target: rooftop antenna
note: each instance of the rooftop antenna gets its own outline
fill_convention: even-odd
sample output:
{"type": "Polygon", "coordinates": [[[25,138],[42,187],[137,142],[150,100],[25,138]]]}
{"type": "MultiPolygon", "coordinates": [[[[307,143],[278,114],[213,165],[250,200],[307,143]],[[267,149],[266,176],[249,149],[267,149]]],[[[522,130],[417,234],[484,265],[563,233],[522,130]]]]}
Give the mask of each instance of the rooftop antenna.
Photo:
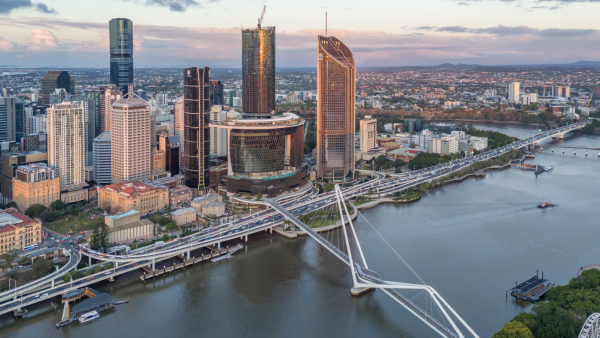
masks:
{"type": "Polygon", "coordinates": [[[261,28],[263,19],[266,12],[266,5],[265,5],[262,11],[260,18],[258,20],[258,26],[259,30],[261,28]]]}
{"type": "Polygon", "coordinates": [[[329,36],[327,34],[327,11],[326,13],[325,28],[325,37],[329,36]]]}

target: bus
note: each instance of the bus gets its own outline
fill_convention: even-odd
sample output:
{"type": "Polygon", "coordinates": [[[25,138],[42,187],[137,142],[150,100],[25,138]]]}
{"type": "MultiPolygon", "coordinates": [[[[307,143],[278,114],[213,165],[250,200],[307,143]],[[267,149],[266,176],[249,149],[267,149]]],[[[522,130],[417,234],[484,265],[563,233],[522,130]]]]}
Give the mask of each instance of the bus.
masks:
{"type": "Polygon", "coordinates": [[[30,251],[35,249],[38,248],[38,244],[34,244],[27,246],[23,248],[23,251],[30,251]]]}

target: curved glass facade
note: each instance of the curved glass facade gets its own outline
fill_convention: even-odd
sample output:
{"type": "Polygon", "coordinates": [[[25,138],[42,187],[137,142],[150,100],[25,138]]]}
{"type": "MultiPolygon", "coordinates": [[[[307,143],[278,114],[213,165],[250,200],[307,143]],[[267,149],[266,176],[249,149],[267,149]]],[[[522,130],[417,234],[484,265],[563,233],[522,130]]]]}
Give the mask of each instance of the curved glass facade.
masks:
{"type": "Polygon", "coordinates": [[[111,19],[109,23],[110,51],[110,83],[116,85],[121,91],[122,95],[128,92],[128,88],[129,84],[133,84],[133,24],[130,20],[122,18],[111,19]]]}
{"type": "Polygon", "coordinates": [[[183,167],[184,183],[187,186],[194,189],[204,190],[210,186],[210,173],[209,169],[210,153],[210,134],[209,130],[210,94],[209,68],[200,69],[197,67],[185,68],[183,73],[184,89],[184,163],[183,167]]]}
{"type": "Polygon", "coordinates": [[[318,36],[318,43],[317,94],[318,98],[317,113],[317,173],[319,177],[336,181],[346,180],[353,177],[355,169],[354,153],[355,149],[354,139],[355,129],[355,66],[352,53],[341,41],[334,37],[318,36]]]}
{"type": "Polygon", "coordinates": [[[258,118],[270,118],[275,108],[275,27],[262,27],[264,28],[246,29],[242,29],[242,109],[245,117],[258,118]]]}
{"type": "Polygon", "coordinates": [[[297,168],[301,166],[302,162],[304,138],[304,125],[294,127],[275,129],[232,129],[229,133],[229,153],[232,172],[235,174],[242,174],[265,173],[281,171],[288,167],[292,167],[297,168]]]}

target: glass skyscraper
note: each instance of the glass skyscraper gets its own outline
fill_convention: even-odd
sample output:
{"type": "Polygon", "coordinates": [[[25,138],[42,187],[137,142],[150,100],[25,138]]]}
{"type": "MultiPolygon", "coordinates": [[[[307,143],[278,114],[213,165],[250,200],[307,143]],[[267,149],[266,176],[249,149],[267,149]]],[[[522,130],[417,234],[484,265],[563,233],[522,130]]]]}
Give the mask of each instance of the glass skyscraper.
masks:
{"type": "Polygon", "coordinates": [[[225,105],[224,96],[224,87],[221,81],[210,81],[210,100],[211,106],[225,105]]]}
{"type": "Polygon", "coordinates": [[[183,73],[184,91],[184,163],[183,167],[184,183],[187,186],[194,189],[204,190],[210,187],[210,131],[209,127],[210,119],[210,71],[208,67],[202,68],[195,67],[185,68],[183,73]]]}
{"type": "Polygon", "coordinates": [[[242,29],[242,109],[244,117],[257,118],[270,118],[275,109],[275,27],[259,27],[252,29],[242,29]]]}
{"type": "Polygon", "coordinates": [[[73,94],[75,93],[75,81],[73,77],[66,71],[48,71],[42,80],[42,105],[50,105],[50,95],[54,93],[56,88],[64,88],[68,93],[73,94]]]}
{"type": "Polygon", "coordinates": [[[355,131],[355,66],[352,54],[348,47],[335,37],[318,36],[317,90],[318,103],[317,108],[317,171],[318,177],[335,181],[341,181],[351,179],[355,171],[354,151],[355,147],[354,137],[355,131]]]}
{"type": "Polygon", "coordinates": [[[117,18],[109,21],[110,41],[110,83],[115,85],[121,91],[122,95],[126,94],[128,91],[129,84],[133,84],[133,23],[129,19],[117,18]]]}

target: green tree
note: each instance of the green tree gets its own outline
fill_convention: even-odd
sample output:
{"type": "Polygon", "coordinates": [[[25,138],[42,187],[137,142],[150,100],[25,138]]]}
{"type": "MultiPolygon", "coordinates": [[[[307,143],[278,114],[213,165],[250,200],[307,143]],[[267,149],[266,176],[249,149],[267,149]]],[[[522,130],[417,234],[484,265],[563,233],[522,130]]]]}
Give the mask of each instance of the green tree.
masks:
{"type": "Polygon", "coordinates": [[[33,204],[25,211],[25,215],[32,218],[36,218],[46,210],[46,207],[42,205],[38,204],[33,204]]]}
{"type": "Polygon", "coordinates": [[[20,258],[18,262],[21,265],[27,265],[29,262],[29,258],[25,256],[24,256],[20,258]]]}
{"type": "Polygon", "coordinates": [[[52,272],[52,271],[54,267],[54,263],[50,260],[42,257],[38,257],[40,258],[35,259],[33,263],[32,268],[37,278],[44,276],[52,272]]]}
{"type": "Polygon", "coordinates": [[[534,338],[533,334],[526,325],[520,322],[516,321],[512,321],[506,324],[505,324],[503,328],[495,334],[492,338],[534,338]]]}
{"type": "Polygon", "coordinates": [[[325,192],[328,192],[334,190],[335,187],[334,184],[330,183],[326,183],[324,189],[325,192]]]}
{"type": "Polygon", "coordinates": [[[260,192],[258,192],[257,195],[257,200],[261,200],[263,196],[264,195],[260,192]]]}
{"type": "Polygon", "coordinates": [[[100,227],[99,225],[95,225],[92,230],[92,235],[90,241],[90,248],[93,250],[98,251],[100,248],[100,227]]]}
{"type": "Polygon", "coordinates": [[[50,209],[55,210],[53,211],[59,210],[63,210],[65,208],[65,204],[60,200],[56,200],[50,204],[50,209]]]}

